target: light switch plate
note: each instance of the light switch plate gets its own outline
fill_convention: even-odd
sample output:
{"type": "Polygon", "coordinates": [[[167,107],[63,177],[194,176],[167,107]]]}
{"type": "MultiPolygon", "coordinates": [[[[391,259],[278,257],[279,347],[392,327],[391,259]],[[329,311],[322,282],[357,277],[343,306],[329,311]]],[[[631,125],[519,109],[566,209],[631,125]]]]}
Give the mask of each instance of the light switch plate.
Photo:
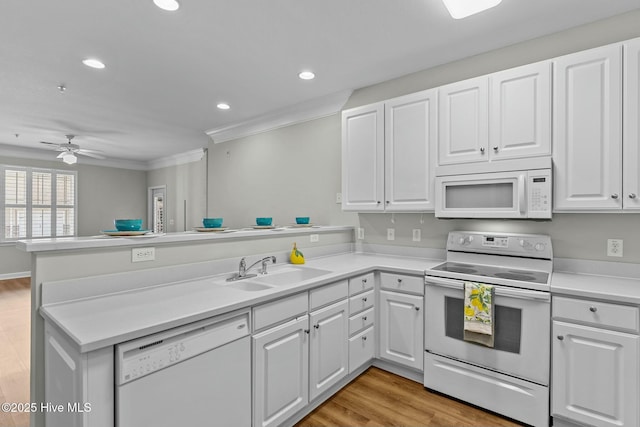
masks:
{"type": "Polygon", "coordinates": [[[421,240],[421,229],[413,229],[412,232],[412,240],[415,242],[420,242],[421,240]]]}
{"type": "Polygon", "coordinates": [[[336,198],[335,200],[336,204],[341,204],[342,202],[342,193],[336,193],[336,198]]]}
{"type": "Polygon", "coordinates": [[[393,228],[388,228],[387,231],[387,240],[391,241],[395,240],[395,229],[393,228]]]}
{"type": "Polygon", "coordinates": [[[365,231],[363,227],[359,227],[357,230],[357,239],[360,240],[364,240],[365,231]]]}

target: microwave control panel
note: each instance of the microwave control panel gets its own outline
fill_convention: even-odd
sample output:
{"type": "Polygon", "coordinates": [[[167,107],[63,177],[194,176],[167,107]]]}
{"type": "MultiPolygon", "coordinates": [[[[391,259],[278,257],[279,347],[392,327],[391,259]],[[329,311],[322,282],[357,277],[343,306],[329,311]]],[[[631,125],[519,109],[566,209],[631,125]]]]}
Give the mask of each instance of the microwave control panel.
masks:
{"type": "Polygon", "coordinates": [[[546,169],[544,170],[535,170],[529,171],[528,176],[528,217],[531,218],[551,218],[551,199],[552,195],[551,176],[551,170],[546,169]]]}

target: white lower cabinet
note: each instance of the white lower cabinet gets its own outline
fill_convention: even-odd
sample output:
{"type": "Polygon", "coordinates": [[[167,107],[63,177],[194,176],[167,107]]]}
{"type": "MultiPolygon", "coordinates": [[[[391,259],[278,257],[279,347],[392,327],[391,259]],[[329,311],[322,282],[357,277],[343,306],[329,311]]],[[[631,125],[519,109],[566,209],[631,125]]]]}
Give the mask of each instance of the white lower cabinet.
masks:
{"type": "Polygon", "coordinates": [[[552,361],[552,392],[551,413],[561,426],[563,421],[598,427],[624,426],[628,427],[640,425],[639,409],[640,393],[639,363],[638,308],[636,307],[567,298],[554,297],[552,361]],[[609,330],[612,328],[629,330],[634,333],[609,330]]]}
{"type": "Polygon", "coordinates": [[[423,370],[424,335],[423,306],[424,297],[396,292],[381,290],[379,294],[379,358],[387,360],[411,368],[423,370]]]}
{"type": "Polygon", "coordinates": [[[253,336],[253,373],[254,427],[275,426],[280,424],[308,404],[309,398],[309,315],[304,315],[296,319],[253,336]]]}
{"type": "Polygon", "coordinates": [[[348,303],[346,299],[327,307],[310,313],[310,341],[309,368],[310,400],[314,399],[347,375],[348,371],[348,303]]]}

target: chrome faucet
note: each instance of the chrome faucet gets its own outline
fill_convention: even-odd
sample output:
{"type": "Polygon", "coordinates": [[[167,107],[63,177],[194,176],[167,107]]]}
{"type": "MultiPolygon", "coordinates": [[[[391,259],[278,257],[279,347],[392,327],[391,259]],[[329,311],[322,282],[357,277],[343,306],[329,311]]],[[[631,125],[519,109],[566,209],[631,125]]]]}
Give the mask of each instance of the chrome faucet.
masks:
{"type": "Polygon", "coordinates": [[[259,270],[259,274],[267,274],[267,266],[270,261],[274,265],[276,262],[276,256],[269,256],[261,259],[252,264],[248,268],[246,265],[246,260],[244,256],[240,261],[238,272],[232,276],[227,279],[227,281],[235,281],[253,277],[255,277],[258,275],[253,273],[249,274],[248,273],[252,268],[258,264],[261,264],[261,269],[259,270]]]}

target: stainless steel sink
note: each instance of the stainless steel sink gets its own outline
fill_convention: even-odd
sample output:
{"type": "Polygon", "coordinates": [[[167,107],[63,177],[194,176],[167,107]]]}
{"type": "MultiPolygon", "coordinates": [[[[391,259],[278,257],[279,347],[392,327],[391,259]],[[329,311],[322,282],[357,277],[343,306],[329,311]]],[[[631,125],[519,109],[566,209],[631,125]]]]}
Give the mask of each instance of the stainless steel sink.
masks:
{"type": "Polygon", "coordinates": [[[301,282],[322,276],[331,273],[331,271],[307,267],[299,267],[289,265],[269,270],[267,274],[250,279],[252,283],[262,283],[274,286],[284,286],[301,282]]]}

